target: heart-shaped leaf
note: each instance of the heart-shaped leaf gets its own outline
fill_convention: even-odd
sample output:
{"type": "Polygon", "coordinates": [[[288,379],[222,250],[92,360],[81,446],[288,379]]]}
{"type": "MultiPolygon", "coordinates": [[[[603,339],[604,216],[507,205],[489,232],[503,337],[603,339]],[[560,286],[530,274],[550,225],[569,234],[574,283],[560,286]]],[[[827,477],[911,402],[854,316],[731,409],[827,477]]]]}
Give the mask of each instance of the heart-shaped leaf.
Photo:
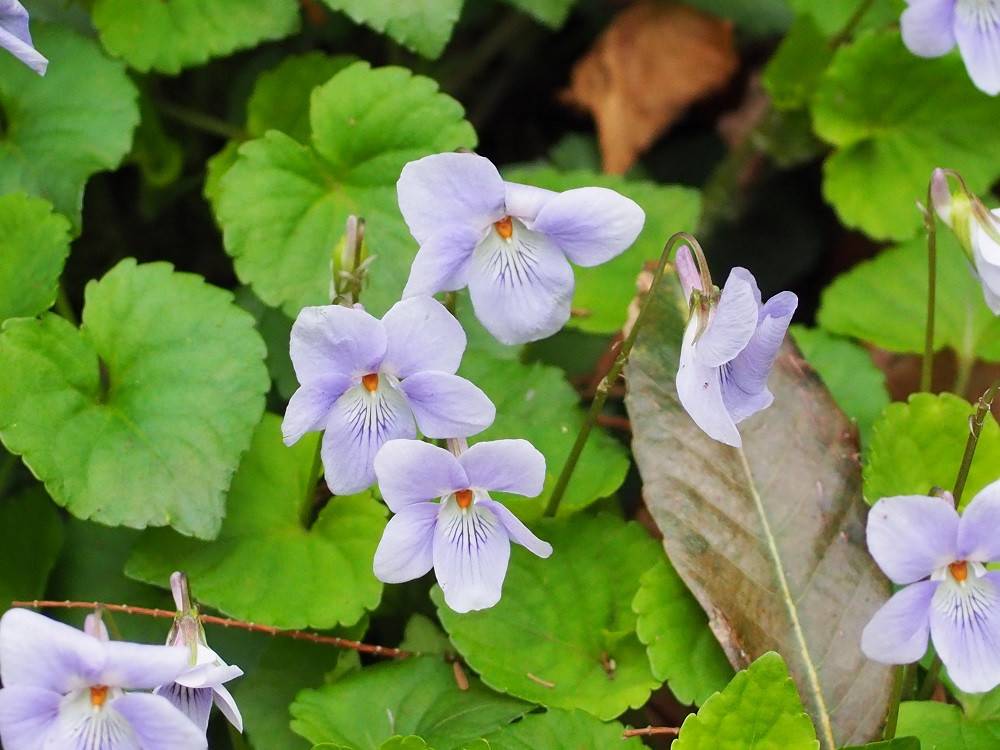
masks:
{"type": "Polygon", "coordinates": [[[322,0],[331,8],[342,11],[357,23],[362,23],[390,36],[393,40],[427,58],[437,58],[443,52],[461,12],[463,0],[444,0],[399,2],[395,0],[322,0]]]}
{"type": "Polygon", "coordinates": [[[773,649],[784,655],[815,724],[824,750],[852,741],[868,741],[881,723],[889,700],[890,669],[867,660],[860,651],[860,631],[889,594],[889,586],[864,548],[865,513],[855,431],[790,342],[780,351],[770,382],[775,404],[741,424],[742,450],[713,441],[698,428],[680,405],[674,384],[688,311],[675,276],[670,274],[654,292],[649,313],[626,370],[629,387],[626,402],[633,426],[633,450],[643,481],[644,500],[664,537],[664,544],[673,565],[705,609],[721,643],[734,667],[773,649]]]}
{"type": "Polygon", "coordinates": [[[602,722],[590,714],[579,710],[569,711],[551,708],[543,713],[534,713],[486,737],[489,750],[601,750],[612,747],[628,750],[641,750],[643,744],[639,738],[622,739],[624,728],[618,721],[602,722]]]}
{"type": "Polygon", "coordinates": [[[127,258],[87,289],[81,329],[50,313],[39,319],[9,319],[0,339],[0,421],[0,438],[10,451],[20,455],[58,503],[80,518],[137,528],[170,525],[182,533],[210,539],[218,533],[225,510],[225,492],[262,412],[269,381],[263,362],[265,349],[250,316],[232,304],[232,296],[192,274],[177,273],[166,263],[139,265],[127,258]]]}
{"type": "Polygon", "coordinates": [[[980,721],[966,718],[958,707],[942,703],[926,701],[928,702],[905,702],[901,705],[897,730],[900,735],[911,735],[919,739],[922,750],[995,750],[1000,744],[1000,720],[980,721]]]}
{"type": "Polygon", "coordinates": [[[10,497],[0,497],[0,606],[6,609],[12,600],[31,600],[42,597],[46,583],[58,557],[64,538],[63,525],[58,513],[42,489],[38,487],[10,497]]]}

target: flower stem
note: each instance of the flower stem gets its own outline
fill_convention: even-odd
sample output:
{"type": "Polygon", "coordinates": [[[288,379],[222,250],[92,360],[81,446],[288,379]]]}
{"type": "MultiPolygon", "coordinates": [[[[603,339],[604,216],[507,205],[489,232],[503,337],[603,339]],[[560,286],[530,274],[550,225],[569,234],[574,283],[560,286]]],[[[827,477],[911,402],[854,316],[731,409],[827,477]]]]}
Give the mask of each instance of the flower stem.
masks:
{"type": "Polygon", "coordinates": [[[976,410],[969,418],[969,426],[970,430],[962,460],[955,482],[953,492],[956,507],[960,507],[962,495],[964,491],[969,472],[973,461],[978,442],[986,417],[990,412],[993,400],[1000,386],[1000,381],[997,381],[985,391],[978,401],[976,410]]]}
{"type": "Polygon", "coordinates": [[[860,24],[864,17],[874,4],[874,0],[862,0],[842,29],[830,40],[829,45],[830,49],[835,49],[850,40],[860,24]]]}
{"type": "Polygon", "coordinates": [[[890,700],[890,708],[887,716],[883,739],[890,740],[894,738],[897,730],[899,709],[904,696],[912,691],[913,680],[915,676],[915,665],[901,665],[896,668],[894,678],[890,700]]]}
{"type": "Polygon", "coordinates": [[[655,290],[663,276],[674,249],[681,243],[690,244],[699,259],[703,275],[707,277],[707,264],[703,262],[704,256],[699,243],[693,236],[686,232],[678,232],[671,236],[666,242],[648,291],[641,304],[639,312],[629,333],[622,343],[612,366],[598,385],[588,413],[585,419],[553,489],[545,509],[545,515],[551,517],[555,516],[580,457],[595,423],[600,415],[612,387],[619,377],[634,345],[639,331],[646,317],[655,290]]]}
{"type": "Polygon", "coordinates": [[[227,139],[240,141],[248,139],[249,135],[246,131],[226,121],[216,117],[184,106],[161,99],[155,102],[160,111],[169,118],[200,131],[227,139]]]}
{"type": "Polygon", "coordinates": [[[939,681],[940,674],[943,664],[939,656],[935,654],[933,661],[916,696],[917,700],[922,701],[930,700],[939,681]]]}
{"type": "Polygon", "coordinates": [[[936,234],[936,218],[932,202],[931,188],[929,184],[926,204],[924,208],[924,219],[927,232],[928,266],[928,288],[924,351],[921,375],[921,391],[930,393],[932,386],[932,377],[934,353],[934,337],[935,329],[937,249],[936,234]]]}

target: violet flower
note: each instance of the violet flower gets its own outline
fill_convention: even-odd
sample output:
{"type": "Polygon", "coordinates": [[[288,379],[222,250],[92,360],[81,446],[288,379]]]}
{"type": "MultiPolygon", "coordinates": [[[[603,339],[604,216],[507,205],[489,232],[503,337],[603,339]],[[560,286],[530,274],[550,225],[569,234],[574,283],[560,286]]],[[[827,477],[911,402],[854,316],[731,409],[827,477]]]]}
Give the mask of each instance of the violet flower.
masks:
{"type": "Polygon", "coordinates": [[[1000,558],[1000,482],[994,482],[977,494],[960,516],[948,500],[925,496],[903,496],[880,499],[870,511],[867,529],[868,549],[879,566],[893,582],[904,587],[877,611],[863,632],[861,647],[868,658],[886,664],[908,664],[923,658],[930,637],[955,686],[969,693],[986,692],[1000,684],[1000,572],[987,571],[985,565],[1000,558]]]}
{"type": "Polygon", "coordinates": [[[0,677],[4,686],[0,691],[0,739],[7,750],[206,750],[206,736],[183,714],[162,697],[146,693],[124,692],[129,689],[147,690],[176,678],[187,667],[186,649],[106,640],[106,631],[96,616],[88,617],[86,633],[28,610],[12,609],[0,619],[0,677]]]}
{"type": "Polygon", "coordinates": [[[534,497],[542,491],[545,475],[545,458],[526,440],[502,440],[477,443],[457,456],[431,444],[412,440],[394,440],[387,443],[375,458],[375,469],[384,501],[395,514],[388,523],[374,557],[374,575],[385,583],[400,583],[421,577],[433,568],[447,604],[458,613],[492,607],[499,601],[510,555],[510,541],[516,542],[543,559],[552,553],[551,545],[539,539],[505,506],[491,499],[489,491],[509,492],[534,497]]]}
{"type": "Polygon", "coordinates": [[[773,296],[764,305],[753,275],[744,268],[737,267],[732,270],[717,302],[707,299],[714,291],[705,294],[689,248],[683,245],[677,253],[676,264],[686,299],[696,296],[682,342],[676,385],[681,404],[699,427],[713,439],[735,447],[741,446],[741,437],[736,424],[771,405],[774,396],[767,386],[767,380],[797,304],[797,295],[786,291],[773,296]]]}
{"type": "Polygon", "coordinates": [[[243,720],[235,700],[224,684],[244,674],[239,667],[227,664],[209,647],[196,609],[192,607],[185,577],[176,571],[170,578],[171,588],[179,615],[175,620],[167,639],[167,644],[173,646],[183,646],[189,655],[188,668],[170,683],[156,687],[154,694],[161,695],[180,710],[203,732],[207,731],[211,710],[213,703],[239,732],[243,732],[243,720]]]}
{"type": "Polygon", "coordinates": [[[281,427],[286,445],[295,444],[307,431],[324,430],[322,456],[327,484],[334,494],[349,494],[363,490],[374,482],[373,460],[380,447],[390,439],[416,437],[417,428],[428,437],[441,438],[472,435],[490,426],[495,416],[495,406],[478,387],[456,374],[467,342],[462,327],[442,304],[427,296],[397,302],[380,321],[359,307],[332,306],[303,308],[293,326],[289,351],[300,386],[290,399],[281,427]]]}
{"type": "Polygon", "coordinates": [[[44,75],[49,61],[36,50],[33,44],[29,29],[29,13],[18,0],[0,0],[0,46],[10,52],[39,75],[44,75]]]}
{"type": "Polygon", "coordinates": [[[612,190],[588,186],[560,193],[504,181],[489,159],[470,153],[442,153],[411,162],[403,168],[397,187],[399,205],[404,218],[420,248],[412,266],[403,297],[457,290],[468,286],[476,316],[493,336],[505,344],[518,344],[544,338],[558,331],[568,321],[575,280],[570,262],[587,267],[604,263],[630,247],[642,229],[645,214],[636,203],[612,190]]]}
{"type": "Polygon", "coordinates": [[[901,30],[904,43],[911,52],[922,57],[938,57],[947,53],[957,44],[969,75],[976,87],[990,95],[1000,94],[1000,0],[907,0],[908,6],[901,16],[901,30]]]}

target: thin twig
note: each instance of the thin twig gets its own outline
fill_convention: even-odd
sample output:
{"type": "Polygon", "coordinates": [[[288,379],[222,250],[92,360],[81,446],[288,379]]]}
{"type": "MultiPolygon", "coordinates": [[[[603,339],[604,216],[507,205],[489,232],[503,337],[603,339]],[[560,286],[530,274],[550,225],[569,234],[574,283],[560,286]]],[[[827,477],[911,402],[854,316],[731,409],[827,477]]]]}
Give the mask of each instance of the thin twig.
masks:
{"type": "Polygon", "coordinates": [[[663,735],[669,735],[674,736],[678,735],[680,731],[680,727],[652,726],[648,726],[644,728],[627,729],[623,731],[623,737],[627,738],[644,736],[663,735]]]}
{"type": "Polygon", "coordinates": [[[924,352],[921,374],[921,391],[930,393],[932,386],[932,371],[933,367],[936,303],[936,270],[937,266],[936,219],[932,201],[932,183],[928,185],[927,203],[924,207],[924,220],[927,233],[928,263],[928,286],[924,352]]]}

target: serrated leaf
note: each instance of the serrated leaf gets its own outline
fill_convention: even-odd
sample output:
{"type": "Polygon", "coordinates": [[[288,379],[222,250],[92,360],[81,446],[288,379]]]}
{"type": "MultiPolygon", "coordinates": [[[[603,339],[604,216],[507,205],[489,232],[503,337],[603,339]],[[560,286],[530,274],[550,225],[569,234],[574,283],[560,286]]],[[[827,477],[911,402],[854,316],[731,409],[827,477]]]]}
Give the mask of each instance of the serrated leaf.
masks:
{"type": "Polygon", "coordinates": [[[93,22],[106,49],[114,55],[125,59],[131,67],[143,72],[154,71],[173,74],[184,68],[242,49],[252,47],[263,41],[281,38],[297,30],[299,23],[299,8],[296,0],[170,0],[96,0],[93,7],[93,22]]]}
{"type": "MultiPolygon", "coordinates": [[[[914,494],[927,495],[934,486],[949,490],[953,488],[962,459],[969,430],[969,418],[976,409],[960,397],[946,393],[937,395],[918,393],[910,396],[908,402],[890,404],[874,427],[873,438],[864,469],[864,494],[870,504],[883,497],[914,494]]],[[[997,467],[1000,463],[1000,429],[991,414],[987,415],[962,497],[964,507],[983,487],[997,479],[997,467]]]]}
{"type": "Polygon", "coordinates": [[[637,616],[637,634],[640,641],[645,644],[654,676],[668,684],[672,693],[683,704],[702,704],[712,694],[724,688],[733,675],[733,670],[709,627],[708,618],[669,562],[663,560],[641,576],[639,588],[632,602],[632,607],[637,616]]]}
{"type": "Polygon", "coordinates": [[[588,713],[579,710],[569,711],[551,708],[543,713],[535,713],[484,738],[490,750],[580,750],[605,750],[610,747],[639,750],[644,746],[638,738],[623,739],[624,726],[617,721],[603,722],[588,713]]]}
{"type": "Polygon", "coordinates": [[[197,581],[198,600],[232,616],[283,628],[324,628],[353,623],[379,603],[383,586],[372,573],[371,562],[385,523],[385,508],[368,493],[329,499],[310,528],[306,525],[314,506],[315,476],[313,472],[318,435],[310,435],[289,449],[282,444],[279,416],[265,414],[230,489],[227,515],[218,538],[211,545],[166,532],[150,532],[141,539],[127,565],[126,574],[139,580],[166,587],[171,571],[183,568],[192,581],[197,581]]]}
{"type": "Polygon", "coordinates": [[[841,410],[857,424],[862,444],[867,449],[871,439],[872,426],[890,400],[884,373],[876,367],[870,355],[863,347],[848,339],[833,335],[821,328],[808,328],[795,324],[791,329],[794,340],[808,363],[817,371],[841,410]]]}
{"type": "MultiPolygon", "coordinates": [[[[882,251],[873,259],[862,263],[836,278],[823,292],[817,318],[820,326],[833,333],[868,341],[890,351],[904,353],[921,353],[924,347],[927,288],[927,252],[925,239],[915,239],[896,247],[882,251]]],[[[977,358],[1000,362],[1000,319],[991,312],[984,302],[983,293],[954,237],[948,231],[939,231],[936,292],[935,349],[952,348],[961,360],[970,362],[977,358]]]]}
{"type": "Polygon", "coordinates": [[[531,708],[529,704],[491,692],[475,678],[469,678],[469,689],[463,691],[457,685],[452,667],[437,657],[414,657],[401,661],[380,663],[350,674],[325,687],[301,691],[291,707],[293,731],[315,743],[324,742],[339,743],[358,750],[376,750],[386,740],[396,735],[414,734],[424,738],[435,750],[462,750],[465,744],[493,731],[522,715],[531,708]]]}
{"type": "Polygon", "coordinates": [[[974,192],[984,192],[1000,174],[1000,133],[995,126],[1000,114],[1000,101],[977,92],[957,54],[929,60],[915,56],[904,47],[898,31],[865,34],[853,43],[839,49],[817,89],[812,108],[816,133],[837,148],[824,164],[824,197],[833,204],[843,224],[857,228],[878,239],[905,239],[915,235],[922,225],[922,216],[914,205],[925,198],[932,169],[943,164],[960,172],[974,192]]]}
{"type": "Polygon", "coordinates": [[[403,3],[396,0],[322,0],[332,9],[342,11],[357,23],[364,24],[388,36],[400,44],[427,58],[433,59],[439,57],[449,40],[462,8],[463,0],[409,0],[403,3]]]}
{"type": "Polygon", "coordinates": [[[815,91],[817,85],[833,56],[833,50],[827,45],[825,36],[811,15],[803,15],[797,19],[766,66],[762,81],[775,107],[780,110],[793,110],[807,106],[815,91]]]}
{"type": "Polygon", "coordinates": [[[69,223],[63,216],[53,213],[51,203],[22,194],[0,195],[0,258],[4,259],[0,267],[0,324],[7,318],[33,316],[51,307],[57,296],[59,278],[69,251],[69,223]]]}
{"type": "Polygon", "coordinates": [[[225,509],[225,492],[262,411],[269,378],[263,365],[264,347],[249,315],[233,306],[231,294],[206,284],[200,276],[175,272],[166,262],[140,265],[128,258],[86,288],[83,322],[79,331],[58,315],[7,320],[0,336],[0,370],[8,374],[0,382],[0,438],[10,451],[20,455],[56,501],[79,518],[136,528],[169,525],[181,532],[207,539],[217,535],[225,509]]]}
{"type": "Polygon", "coordinates": [[[555,548],[551,558],[543,560],[516,546],[513,550],[500,604],[487,610],[458,615],[445,605],[439,587],[431,590],[440,619],[457,649],[488,686],[551,708],[582,709],[602,719],[614,719],[630,707],[640,707],[660,682],[653,677],[645,650],[635,634],[636,617],[630,606],[641,575],[661,558],[656,544],[639,525],[604,514],[594,517],[578,514],[556,520],[543,519],[534,530],[555,548]]]}
{"type": "Polygon", "coordinates": [[[696,190],[678,186],[664,186],[645,181],[632,181],[619,177],[580,170],[564,172],[544,167],[523,167],[504,171],[505,179],[557,191],[562,191],[587,186],[598,186],[616,190],[637,202],[645,210],[646,220],[642,231],[631,248],[606,264],[590,268],[574,267],[576,285],[572,306],[578,311],[567,324],[592,333],[610,333],[619,331],[626,320],[628,306],[635,294],[635,280],[645,261],[656,261],[661,254],[665,240],[676,231],[693,231],[701,208],[700,194],[696,190]]]}
{"type": "Polygon", "coordinates": [[[45,198],[79,230],[84,189],[87,179],[95,173],[116,168],[130,149],[133,131],[139,120],[136,89],[126,74],[123,65],[106,57],[95,42],[62,27],[37,24],[31,29],[38,48],[43,49],[51,61],[46,76],[40,77],[10,55],[0,55],[0,109],[3,113],[0,130],[0,194],[21,191],[45,198]]]}
{"type": "Polygon", "coordinates": [[[633,452],[641,473],[645,503],[662,533],[670,561],[704,608],[733,666],[740,667],[749,659],[775,649],[784,655],[816,725],[824,750],[833,750],[837,743],[866,741],[878,730],[888,704],[891,670],[866,659],[860,649],[860,633],[872,613],[889,597],[889,585],[868,555],[864,541],[865,515],[855,433],[820,382],[800,366],[801,356],[788,341],[780,352],[768,383],[775,397],[774,405],[741,423],[742,450],[710,440],[694,423],[678,402],[675,379],[688,310],[673,273],[653,293],[647,318],[625,372],[629,386],[626,401],[633,428],[633,452]]]}
{"type": "Polygon", "coordinates": [[[563,26],[577,0],[506,0],[508,4],[520,10],[553,29],[558,29],[563,26]]]}
{"type": "Polygon", "coordinates": [[[919,739],[921,750],[994,750],[1000,742],[1000,721],[975,721],[964,716],[958,707],[941,703],[929,702],[905,702],[901,704],[897,732],[901,735],[911,735],[919,739]]]}
{"type": "Polygon", "coordinates": [[[759,750],[817,750],[820,746],[808,715],[804,711],[794,683],[782,658],[777,653],[771,652],[761,656],[745,670],[738,673],[724,690],[709,698],[696,715],[689,715],[684,722],[677,740],[672,745],[673,750],[715,750],[721,746],[759,750]]]}
{"type": "Polygon", "coordinates": [[[276,130],[241,146],[236,164],[222,178],[216,214],[223,229],[227,251],[234,257],[237,273],[268,306],[280,306],[293,318],[302,306],[328,303],[331,252],[343,234],[346,217],[353,212],[367,219],[366,242],[377,259],[364,294],[365,306],[378,316],[399,298],[417,248],[396,206],[395,183],[404,164],[433,152],[474,146],[477,139],[458,102],[438,92],[436,83],[396,67],[373,69],[366,63],[354,63],[313,92],[310,117],[312,128],[310,145],[303,145],[276,130]]]}
{"type": "Polygon", "coordinates": [[[6,609],[11,601],[42,598],[48,578],[58,558],[64,537],[62,522],[52,503],[40,488],[25,491],[17,495],[0,498],[0,608],[6,609]]]}

